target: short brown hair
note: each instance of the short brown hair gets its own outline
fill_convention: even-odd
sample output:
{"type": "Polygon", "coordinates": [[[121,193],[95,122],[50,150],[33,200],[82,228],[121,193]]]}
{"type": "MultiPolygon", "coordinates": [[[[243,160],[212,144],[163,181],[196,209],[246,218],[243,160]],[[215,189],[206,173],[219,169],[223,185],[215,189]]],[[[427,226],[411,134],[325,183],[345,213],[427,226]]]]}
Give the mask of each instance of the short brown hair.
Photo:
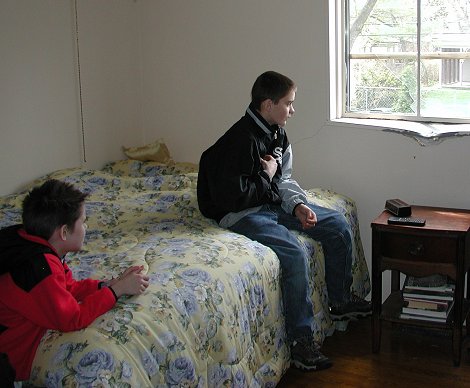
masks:
{"type": "Polygon", "coordinates": [[[293,89],[296,87],[295,83],[288,77],[274,71],[268,71],[258,76],[258,77],[253,85],[251,93],[252,103],[255,109],[259,110],[263,101],[270,98],[274,103],[276,103],[285,96],[293,89]]]}
{"type": "Polygon", "coordinates": [[[71,184],[54,179],[50,179],[40,186],[34,188],[28,193],[23,202],[23,208],[22,219],[24,228],[27,233],[41,237],[47,240],[51,237],[55,229],[63,225],[67,225],[72,231],[75,223],[81,214],[81,207],[85,200],[88,194],[82,192],[77,189],[71,184]]]}

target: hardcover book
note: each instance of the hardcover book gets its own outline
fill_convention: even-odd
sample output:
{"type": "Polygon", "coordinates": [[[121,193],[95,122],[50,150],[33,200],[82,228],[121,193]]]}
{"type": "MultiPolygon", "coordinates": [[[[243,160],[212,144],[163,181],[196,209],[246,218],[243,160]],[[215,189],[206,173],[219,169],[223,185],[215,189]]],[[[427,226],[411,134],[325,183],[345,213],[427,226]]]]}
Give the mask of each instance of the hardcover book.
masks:
{"type": "Polygon", "coordinates": [[[403,313],[399,315],[401,319],[411,319],[428,321],[444,323],[448,320],[446,318],[434,317],[429,317],[416,315],[406,314],[408,313],[403,313]]]}
{"type": "Polygon", "coordinates": [[[444,300],[435,300],[429,299],[425,300],[417,298],[412,298],[404,297],[405,307],[417,309],[420,309],[436,311],[445,311],[449,307],[450,301],[444,300]]]}
{"type": "Polygon", "coordinates": [[[433,300],[445,300],[449,301],[453,300],[453,292],[449,291],[445,291],[428,289],[429,290],[421,289],[411,289],[405,287],[403,290],[403,296],[406,300],[406,298],[420,299],[433,300]]]}
{"type": "Polygon", "coordinates": [[[446,307],[444,307],[437,310],[420,309],[418,308],[403,307],[402,312],[413,316],[427,317],[442,318],[447,319],[448,316],[451,309],[451,304],[450,304],[446,307]]]}
{"type": "Polygon", "coordinates": [[[449,291],[454,292],[455,286],[451,280],[447,276],[439,274],[429,275],[431,276],[421,277],[407,276],[404,283],[404,288],[422,290],[429,290],[429,289],[441,291],[449,291]]]}

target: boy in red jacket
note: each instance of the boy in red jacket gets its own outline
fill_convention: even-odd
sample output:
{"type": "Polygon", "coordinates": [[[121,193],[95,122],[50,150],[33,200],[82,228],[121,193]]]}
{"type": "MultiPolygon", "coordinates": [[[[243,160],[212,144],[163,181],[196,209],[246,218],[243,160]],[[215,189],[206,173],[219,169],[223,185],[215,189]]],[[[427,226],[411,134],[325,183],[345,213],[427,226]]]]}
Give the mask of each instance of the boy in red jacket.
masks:
{"type": "Polygon", "coordinates": [[[87,195],[76,189],[70,184],[55,180],[49,180],[42,185],[33,189],[25,198],[23,204],[22,225],[16,225],[0,230],[0,352],[8,356],[9,363],[15,371],[15,381],[28,380],[36,351],[42,337],[48,329],[58,330],[64,332],[79,330],[88,326],[99,316],[111,309],[121,295],[139,295],[148,287],[148,276],[142,273],[143,266],[131,266],[117,278],[107,282],[89,279],[75,280],[64,259],[67,253],[81,250],[86,231],[86,215],[84,202],[87,195]]]}

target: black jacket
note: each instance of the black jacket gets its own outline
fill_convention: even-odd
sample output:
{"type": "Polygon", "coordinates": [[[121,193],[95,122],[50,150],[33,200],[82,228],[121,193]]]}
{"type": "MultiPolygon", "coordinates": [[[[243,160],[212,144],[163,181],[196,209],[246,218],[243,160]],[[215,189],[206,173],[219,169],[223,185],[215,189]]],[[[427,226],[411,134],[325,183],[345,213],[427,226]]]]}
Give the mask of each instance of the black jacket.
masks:
{"type": "Polygon", "coordinates": [[[219,222],[228,213],[235,213],[269,203],[280,204],[287,200],[285,211],[292,211],[295,204],[306,201],[305,192],[290,178],[291,164],[291,147],[284,129],[276,125],[271,126],[250,106],[244,116],[236,123],[213,145],[203,152],[200,160],[197,189],[197,193],[199,208],[202,214],[219,222]],[[278,161],[278,169],[271,182],[259,160],[268,154],[273,156],[278,161]],[[282,191],[286,184],[290,186],[288,191],[282,191]]]}
{"type": "Polygon", "coordinates": [[[22,229],[22,225],[14,225],[0,230],[0,275],[9,272],[17,285],[26,291],[28,291],[45,278],[51,274],[49,266],[45,265],[44,253],[57,255],[52,249],[44,245],[38,244],[20,237],[18,231],[22,229]]]}

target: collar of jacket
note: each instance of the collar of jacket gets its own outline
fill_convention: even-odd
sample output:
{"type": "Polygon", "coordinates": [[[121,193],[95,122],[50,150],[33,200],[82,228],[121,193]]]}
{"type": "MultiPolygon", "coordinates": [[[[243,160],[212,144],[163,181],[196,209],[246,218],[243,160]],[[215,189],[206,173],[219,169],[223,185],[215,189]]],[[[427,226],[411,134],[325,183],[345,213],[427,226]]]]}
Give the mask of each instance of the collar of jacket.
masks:
{"type": "Polygon", "coordinates": [[[254,107],[250,104],[246,111],[246,112],[255,122],[266,134],[271,134],[276,133],[276,132],[279,128],[280,127],[276,124],[270,126],[266,120],[262,117],[254,107]]]}
{"type": "Polygon", "coordinates": [[[55,250],[48,242],[48,241],[40,237],[28,234],[23,228],[23,225],[19,224],[4,228],[0,232],[0,274],[8,272],[17,267],[21,266],[37,254],[42,254],[46,253],[53,254],[60,259],[60,258],[55,250]]]}

